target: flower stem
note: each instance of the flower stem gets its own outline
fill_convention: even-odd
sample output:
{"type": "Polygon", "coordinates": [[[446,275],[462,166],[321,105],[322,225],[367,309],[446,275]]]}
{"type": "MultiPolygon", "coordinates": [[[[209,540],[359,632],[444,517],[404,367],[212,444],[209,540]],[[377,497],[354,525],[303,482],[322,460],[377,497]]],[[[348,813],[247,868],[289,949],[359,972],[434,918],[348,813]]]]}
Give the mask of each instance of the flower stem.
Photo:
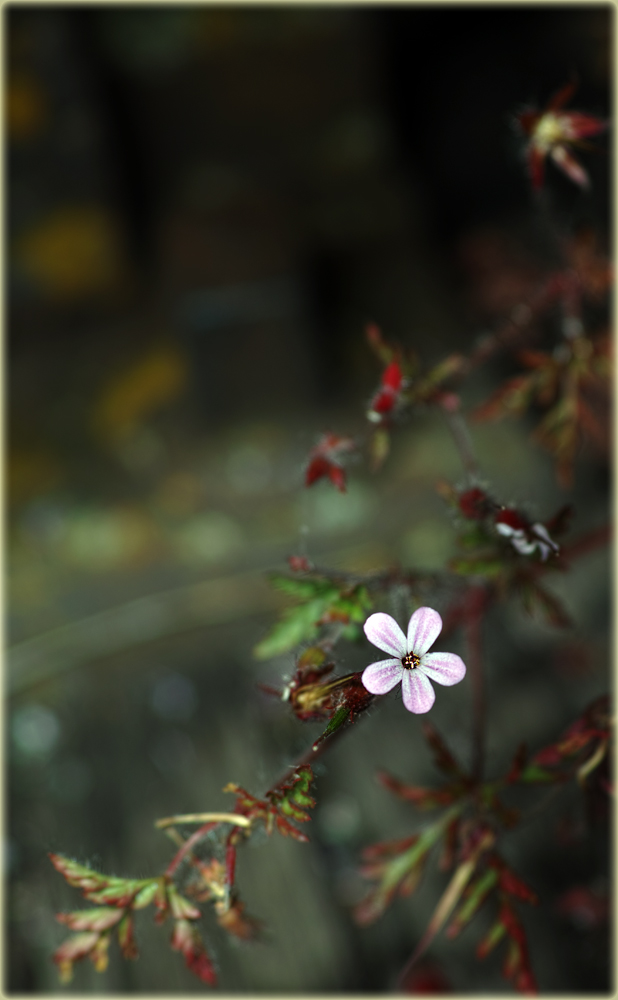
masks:
{"type": "Polygon", "coordinates": [[[477,480],[480,474],[479,467],[466,421],[460,411],[446,406],[441,406],[465,471],[470,480],[477,480]]]}
{"type": "Polygon", "coordinates": [[[166,869],[165,876],[171,878],[182,861],[197,843],[212,829],[218,824],[214,822],[204,824],[188,838],[184,842],[166,869]]]}

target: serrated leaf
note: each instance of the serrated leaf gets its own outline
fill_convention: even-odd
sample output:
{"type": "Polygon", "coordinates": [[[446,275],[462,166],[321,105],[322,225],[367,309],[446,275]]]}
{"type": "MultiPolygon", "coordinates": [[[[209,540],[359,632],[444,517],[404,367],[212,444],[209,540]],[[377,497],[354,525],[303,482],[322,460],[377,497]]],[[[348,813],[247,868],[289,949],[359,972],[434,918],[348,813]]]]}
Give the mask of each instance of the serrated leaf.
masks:
{"type": "Polygon", "coordinates": [[[123,913],[122,909],[107,907],[96,908],[57,914],[56,919],[74,931],[92,931],[101,932],[109,929],[121,920],[123,913]]]}
{"type": "Polygon", "coordinates": [[[479,943],[476,950],[476,954],[479,959],[485,958],[504,937],[506,933],[506,927],[499,917],[491,927],[479,943]]]}
{"type": "Polygon", "coordinates": [[[101,888],[108,885],[110,881],[109,877],[103,875],[65,856],[58,854],[51,853],[48,855],[54,867],[63,875],[69,885],[87,890],[101,888]]]}
{"type": "Polygon", "coordinates": [[[133,901],[132,906],[133,909],[142,909],[149,905],[155,898],[160,887],[160,880],[158,879],[148,883],[138,892],[133,901]]]}
{"type": "Polygon", "coordinates": [[[138,958],[138,952],[134,937],[134,920],[131,913],[127,913],[119,923],[117,931],[118,941],[124,958],[134,960],[138,958]]]}
{"type": "Polygon", "coordinates": [[[55,952],[52,960],[58,965],[60,982],[67,983],[71,981],[73,970],[73,963],[88,956],[96,945],[99,939],[99,933],[90,931],[76,934],[65,940],[55,952]]]}
{"type": "Polygon", "coordinates": [[[206,951],[198,931],[189,920],[180,919],[175,921],[171,944],[172,948],[181,952],[189,969],[202,981],[213,987],[217,984],[215,969],[206,951]]]}
{"type": "Polygon", "coordinates": [[[179,893],[174,885],[170,883],[168,886],[168,895],[172,916],[177,920],[181,919],[186,920],[198,920],[201,916],[201,911],[188,900],[179,893]]]}
{"type": "Polygon", "coordinates": [[[332,596],[316,598],[294,608],[289,609],[283,613],[282,619],[274,625],[266,637],[259,642],[254,649],[254,655],[259,659],[267,659],[289,651],[305,641],[312,640],[318,633],[318,623],[328,610],[332,603],[332,596]]]}
{"type": "Polygon", "coordinates": [[[459,810],[451,810],[417,836],[412,845],[399,854],[381,863],[377,875],[380,879],[379,885],[355,908],[355,918],[358,923],[365,925],[373,921],[382,914],[391,901],[401,885],[405,882],[409,890],[417,884],[430,851],[459,810]],[[415,880],[414,874],[418,868],[419,878],[415,880]]]}
{"type": "Polygon", "coordinates": [[[93,962],[96,972],[101,973],[107,969],[109,962],[109,952],[110,938],[109,934],[101,934],[98,939],[94,947],[89,953],[88,958],[93,962]]]}
{"type": "Polygon", "coordinates": [[[498,872],[491,867],[469,887],[467,898],[460,906],[446,932],[447,937],[451,938],[457,936],[470,921],[483,904],[485,900],[498,881],[498,872]]]}
{"type": "Polygon", "coordinates": [[[426,929],[413,953],[407,968],[415,964],[430,945],[450,915],[460,898],[475,870],[480,858],[485,851],[492,847],[495,842],[495,836],[491,830],[486,829],[469,856],[458,865],[447,887],[441,897],[426,929]]]}

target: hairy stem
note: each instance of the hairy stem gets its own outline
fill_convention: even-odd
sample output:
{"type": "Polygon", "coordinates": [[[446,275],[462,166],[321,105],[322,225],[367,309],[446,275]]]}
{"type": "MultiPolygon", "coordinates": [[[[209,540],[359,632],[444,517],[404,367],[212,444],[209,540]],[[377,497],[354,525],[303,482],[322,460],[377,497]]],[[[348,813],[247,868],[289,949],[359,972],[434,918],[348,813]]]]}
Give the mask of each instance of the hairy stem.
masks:
{"type": "Polygon", "coordinates": [[[465,420],[459,409],[452,409],[448,406],[442,404],[442,410],[444,414],[464,469],[469,479],[474,480],[478,478],[480,473],[479,467],[468,428],[465,420]]]}
{"type": "Polygon", "coordinates": [[[212,829],[219,825],[215,822],[210,822],[204,824],[187,839],[184,842],[166,869],[165,876],[171,878],[182,861],[196,844],[212,829]]]}

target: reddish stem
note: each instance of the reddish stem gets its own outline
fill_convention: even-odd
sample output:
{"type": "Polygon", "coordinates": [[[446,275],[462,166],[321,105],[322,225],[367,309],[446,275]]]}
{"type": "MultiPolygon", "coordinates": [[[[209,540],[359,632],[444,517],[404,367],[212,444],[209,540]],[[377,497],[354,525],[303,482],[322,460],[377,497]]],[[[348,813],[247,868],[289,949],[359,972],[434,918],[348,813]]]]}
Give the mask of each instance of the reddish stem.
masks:
{"type": "Polygon", "coordinates": [[[463,416],[459,410],[454,410],[443,404],[442,408],[463,466],[470,480],[476,480],[479,475],[479,468],[466,422],[463,416]]]}
{"type": "Polygon", "coordinates": [[[609,543],[613,533],[613,525],[607,524],[600,528],[594,529],[587,533],[577,540],[561,549],[560,558],[568,561],[586,554],[609,543]]]}
{"type": "Polygon", "coordinates": [[[226,871],[225,878],[226,884],[230,890],[234,883],[236,859],[236,847],[229,843],[229,837],[228,839],[228,844],[226,849],[225,862],[225,867],[226,871]]]}
{"type": "Polygon", "coordinates": [[[210,830],[215,828],[219,823],[211,822],[205,824],[196,830],[184,843],[173,858],[165,872],[166,878],[171,878],[182,861],[191,850],[210,830]]]}

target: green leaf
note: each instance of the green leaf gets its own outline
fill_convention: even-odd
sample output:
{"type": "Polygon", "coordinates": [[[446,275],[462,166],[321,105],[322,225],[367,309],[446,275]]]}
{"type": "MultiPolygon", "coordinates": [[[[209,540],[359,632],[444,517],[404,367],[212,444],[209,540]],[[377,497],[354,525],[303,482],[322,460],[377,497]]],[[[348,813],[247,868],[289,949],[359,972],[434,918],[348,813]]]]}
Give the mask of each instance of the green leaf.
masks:
{"type": "Polygon", "coordinates": [[[532,783],[549,783],[557,781],[557,775],[533,763],[531,763],[524,768],[518,778],[519,782],[532,783]]]}
{"type": "Polygon", "coordinates": [[[404,894],[409,894],[417,885],[430,850],[440,838],[449,824],[459,812],[459,807],[451,809],[438,820],[424,830],[408,849],[384,863],[380,883],[356,909],[355,914],[357,921],[363,925],[371,922],[379,916],[389,904],[397,890],[403,886],[404,894]]]}
{"type": "Polygon", "coordinates": [[[93,908],[58,914],[56,919],[74,931],[92,931],[101,932],[107,930],[119,922],[123,915],[122,909],[107,907],[93,908]]]}
{"type": "Polygon", "coordinates": [[[484,547],[487,549],[488,543],[492,542],[482,524],[474,524],[459,536],[457,540],[459,545],[465,549],[478,549],[484,547]]]}
{"type": "Polygon", "coordinates": [[[455,558],[449,562],[449,567],[452,571],[461,575],[474,575],[494,577],[500,574],[503,570],[503,565],[501,561],[484,557],[476,558],[455,558]]]}
{"type": "Polygon", "coordinates": [[[168,894],[172,915],[177,920],[198,920],[201,916],[201,911],[178,892],[173,884],[168,884],[168,894]]]}
{"type": "Polygon", "coordinates": [[[264,639],[259,642],[254,649],[254,655],[259,659],[266,659],[288,651],[299,645],[303,641],[312,640],[318,633],[318,622],[331,606],[333,598],[331,592],[330,596],[313,599],[302,605],[287,610],[280,621],[276,623],[264,639]]]}
{"type": "Polygon", "coordinates": [[[130,905],[133,899],[143,884],[141,880],[123,879],[115,879],[109,879],[109,884],[103,889],[96,891],[89,890],[85,894],[87,899],[93,902],[118,906],[126,906],[130,905]]]}
{"type": "Polygon", "coordinates": [[[160,880],[149,881],[138,893],[133,900],[132,909],[139,909],[144,908],[153,902],[159,888],[160,880]]]}
{"type": "Polygon", "coordinates": [[[498,872],[492,868],[487,871],[469,887],[467,898],[461,905],[447,930],[447,936],[451,938],[460,933],[480,908],[498,880],[498,872]]]}
{"type": "Polygon", "coordinates": [[[322,739],[330,735],[339,729],[345,722],[349,715],[349,709],[345,706],[341,706],[333,715],[322,734],[321,739],[322,739]]]}
{"type": "Polygon", "coordinates": [[[101,874],[62,855],[50,853],[49,857],[53,865],[64,877],[69,885],[87,890],[101,888],[110,884],[110,878],[101,874]]]}
{"type": "Polygon", "coordinates": [[[499,917],[494,923],[478,945],[476,950],[476,954],[479,959],[485,957],[502,939],[506,933],[506,927],[499,917]]]}
{"type": "Polygon", "coordinates": [[[127,913],[119,924],[117,930],[118,940],[124,959],[138,959],[138,953],[134,938],[134,921],[131,913],[127,913]]]}

